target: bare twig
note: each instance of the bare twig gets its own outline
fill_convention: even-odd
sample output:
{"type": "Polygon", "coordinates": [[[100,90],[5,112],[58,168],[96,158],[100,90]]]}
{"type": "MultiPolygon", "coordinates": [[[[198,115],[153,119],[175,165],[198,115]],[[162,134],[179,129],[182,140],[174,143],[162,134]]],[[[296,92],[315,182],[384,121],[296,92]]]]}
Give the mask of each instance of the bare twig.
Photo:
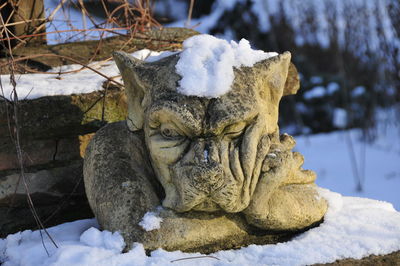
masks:
{"type": "Polygon", "coordinates": [[[185,27],[188,27],[186,28],[190,27],[192,15],[192,13],[194,5],[194,0],[190,0],[190,4],[188,12],[188,16],[187,20],[185,24],[185,27]]]}
{"type": "MultiPolygon", "coordinates": [[[[85,30],[87,29],[87,25],[86,16],[87,16],[86,9],[84,5],[83,0],[78,0],[79,2],[79,4],[81,8],[82,15],[83,29],[85,30]]],[[[83,38],[86,39],[86,36],[83,38]]]]}

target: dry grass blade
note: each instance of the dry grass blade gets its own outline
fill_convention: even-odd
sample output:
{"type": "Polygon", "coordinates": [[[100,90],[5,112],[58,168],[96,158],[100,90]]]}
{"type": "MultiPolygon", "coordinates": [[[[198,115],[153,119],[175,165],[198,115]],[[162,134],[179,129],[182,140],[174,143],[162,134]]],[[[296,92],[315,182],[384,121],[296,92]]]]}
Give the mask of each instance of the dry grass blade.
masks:
{"type": "Polygon", "coordinates": [[[47,19],[43,19],[37,18],[39,19],[33,19],[22,21],[20,21],[9,23],[6,22],[5,25],[0,25],[0,29],[5,28],[12,26],[20,25],[21,24],[25,24],[31,22],[40,21],[44,21],[47,19]]]}
{"type": "Polygon", "coordinates": [[[170,261],[172,263],[185,260],[197,259],[208,258],[219,260],[220,260],[220,259],[214,256],[209,255],[206,255],[202,256],[198,256],[190,257],[186,257],[170,261]]]}
{"type": "MultiPolygon", "coordinates": [[[[85,30],[87,29],[87,25],[86,16],[88,15],[86,9],[84,5],[83,0],[78,0],[79,4],[81,8],[82,15],[83,29],[85,30]]],[[[86,39],[86,35],[85,38],[83,39],[86,39]]]]}

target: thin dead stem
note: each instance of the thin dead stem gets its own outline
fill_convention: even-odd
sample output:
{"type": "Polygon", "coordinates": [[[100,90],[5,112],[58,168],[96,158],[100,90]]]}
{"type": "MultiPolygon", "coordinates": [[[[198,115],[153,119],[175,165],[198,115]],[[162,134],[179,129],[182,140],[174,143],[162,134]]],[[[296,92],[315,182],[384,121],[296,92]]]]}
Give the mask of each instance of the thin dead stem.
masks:
{"type": "Polygon", "coordinates": [[[192,15],[194,5],[194,1],[196,0],[190,0],[190,4],[188,12],[188,16],[187,20],[185,24],[185,27],[188,27],[186,28],[190,27],[192,15]]]}
{"type": "MultiPolygon", "coordinates": [[[[10,82],[13,86],[12,95],[12,100],[14,123],[14,133],[13,135],[10,129],[10,136],[14,135],[15,146],[20,170],[20,175],[17,184],[19,184],[21,180],[24,186],[28,204],[39,230],[42,237],[41,229],[43,230],[55,247],[58,248],[58,246],[47,230],[44,226],[37,212],[34,204],[31,197],[29,188],[25,173],[23,158],[23,152],[21,146],[20,134],[19,113],[19,103],[18,96],[16,88],[16,83],[14,74],[15,72],[15,62],[12,51],[11,46],[10,39],[7,39],[8,45],[8,54],[7,58],[9,62],[10,76],[10,82]]],[[[47,249],[42,236],[43,246],[49,256],[50,255],[47,249]]],[[[0,15],[0,22],[4,27],[4,20],[0,15]]],[[[7,31],[5,31],[6,36],[9,37],[7,31]]],[[[2,45],[5,47],[7,45],[2,45]]],[[[3,87],[2,91],[3,93],[3,87]]]]}

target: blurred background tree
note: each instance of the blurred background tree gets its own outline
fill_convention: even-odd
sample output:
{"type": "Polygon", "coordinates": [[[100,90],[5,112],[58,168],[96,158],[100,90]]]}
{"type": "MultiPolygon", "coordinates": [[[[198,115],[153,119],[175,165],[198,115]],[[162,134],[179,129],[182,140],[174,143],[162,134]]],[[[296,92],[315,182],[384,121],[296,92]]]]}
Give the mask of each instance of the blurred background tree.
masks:
{"type": "MultiPolygon", "coordinates": [[[[302,87],[297,96],[285,98],[281,106],[281,125],[293,134],[325,132],[344,128],[359,127],[370,129],[374,127],[374,110],[378,107],[392,106],[400,100],[400,2],[396,0],[367,1],[361,0],[245,0],[226,1],[222,0],[209,0],[205,1],[194,1],[191,23],[196,30],[225,38],[239,40],[245,37],[257,48],[267,51],[283,52],[287,50],[292,52],[293,60],[301,73],[302,87]]],[[[180,25],[185,25],[191,1],[175,0],[158,0],[155,4],[155,15],[158,20],[180,25]]],[[[373,131],[366,129],[367,137],[373,137],[373,131]]]]}

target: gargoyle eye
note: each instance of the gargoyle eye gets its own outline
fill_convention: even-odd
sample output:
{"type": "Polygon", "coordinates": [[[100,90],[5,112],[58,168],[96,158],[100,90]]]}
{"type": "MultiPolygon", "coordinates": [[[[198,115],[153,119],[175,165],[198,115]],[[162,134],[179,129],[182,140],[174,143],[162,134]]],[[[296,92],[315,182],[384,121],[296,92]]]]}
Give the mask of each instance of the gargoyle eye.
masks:
{"type": "Polygon", "coordinates": [[[169,127],[163,127],[162,125],[161,130],[161,134],[164,138],[169,139],[178,139],[183,138],[183,136],[177,132],[178,131],[174,129],[169,127]]]}
{"type": "Polygon", "coordinates": [[[230,138],[235,138],[239,136],[243,133],[243,130],[239,130],[241,131],[234,132],[230,132],[225,134],[227,136],[232,137],[230,138]]]}
{"type": "Polygon", "coordinates": [[[238,124],[237,124],[229,126],[224,130],[225,136],[227,136],[231,138],[235,138],[241,135],[244,131],[246,127],[246,124],[244,123],[240,123],[238,124]]]}

